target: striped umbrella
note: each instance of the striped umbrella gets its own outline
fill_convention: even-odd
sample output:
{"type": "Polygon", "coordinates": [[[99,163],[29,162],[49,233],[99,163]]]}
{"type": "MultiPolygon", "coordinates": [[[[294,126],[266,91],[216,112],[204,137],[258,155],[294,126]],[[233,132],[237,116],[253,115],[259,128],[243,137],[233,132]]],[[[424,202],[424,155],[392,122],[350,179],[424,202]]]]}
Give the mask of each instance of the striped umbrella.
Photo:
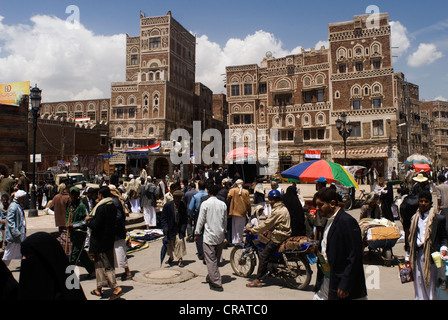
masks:
{"type": "Polygon", "coordinates": [[[431,161],[426,157],[420,154],[413,154],[407,158],[405,162],[405,164],[413,164],[417,163],[418,164],[422,164],[426,163],[427,164],[431,164],[431,161]]]}
{"type": "Polygon", "coordinates": [[[304,182],[314,182],[321,177],[324,177],[328,183],[338,182],[348,187],[354,187],[358,190],[358,185],[351,174],[342,166],[336,163],[331,162],[324,160],[318,160],[314,161],[310,161],[304,162],[292,167],[281,173],[281,178],[304,182]]]}

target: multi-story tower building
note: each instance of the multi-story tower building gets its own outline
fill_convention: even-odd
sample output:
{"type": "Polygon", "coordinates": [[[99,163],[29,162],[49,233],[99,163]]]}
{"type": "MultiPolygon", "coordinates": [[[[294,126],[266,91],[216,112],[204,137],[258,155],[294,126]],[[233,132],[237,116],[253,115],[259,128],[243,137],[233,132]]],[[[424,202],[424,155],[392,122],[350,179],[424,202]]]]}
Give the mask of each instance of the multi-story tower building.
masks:
{"type": "Polygon", "coordinates": [[[436,169],[446,165],[448,162],[448,102],[444,101],[423,101],[420,106],[421,112],[426,111],[431,122],[433,130],[432,138],[429,143],[432,147],[429,154],[433,161],[434,167],[436,169]]]}
{"type": "MultiPolygon", "coordinates": [[[[152,17],[140,16],[140,35],[133,37],[127,35],[126,42],[126,79],[122,82],[115,82],[111,84],[111,99],[110,132],[115,152],[141,147],[169,140],[172,129],[183,128],[191,131],[193,119],[193,101],[195,86],[195,75],[196,37],[189,32],[171,16],[171,11],[164,16],[152,17]]],[[[173,171],[167,153],[150,155],[148,161],[148,154],[127,155],[129,165],[133,157],[135,159],[135,169],[146,167],[150,173],[156,172],[159,177],[173,171]]]]}
{"type": "Polygon", "coordinates": [[[307,150],[321,151],[321,158],[343,163],[346,156],[349,164],[356,164],[368,167],[374,166],[383,176],[388,177],[393,167],[398,167],[397,126],[397,107],[394,103],[394,73],[392,63],[390,30],[388,14],[384,13],[376,16],[376,24],[371,26],[368,15],[355,16],[352,21],[329,24],[329,48],[320,48],[277,59],[268,54],[260,65],[232,66],[227,67],[227,92],[229,107],[229,128],[244,133],[234,133],[235,140],[254,141],[256,136],[255,130],[276,128],[278,130],[279,172],[292,165],[304,161],[307,150]],[[335,123],[344,113],[353,129],[347,141],[347,152],[345,152],[342,138],[339,134],[335,123]]]}

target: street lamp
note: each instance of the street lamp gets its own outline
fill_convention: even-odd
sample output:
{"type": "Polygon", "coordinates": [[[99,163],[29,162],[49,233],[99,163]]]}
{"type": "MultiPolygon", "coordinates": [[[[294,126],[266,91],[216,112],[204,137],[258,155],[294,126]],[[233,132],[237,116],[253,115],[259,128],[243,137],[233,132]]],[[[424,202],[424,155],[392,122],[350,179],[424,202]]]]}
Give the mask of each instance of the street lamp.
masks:
{"type": "Polygon", "coordinates": [[[353,129],[352,124],[351,122],[346,123],[347,119],[347,116],[344,111],[341,116],[342,119],[338,118],[336,121],[336,126],[340,135],[343,139],[344,145],[344,164],[347,165],[347,148],[346,150],[347,144],[347,138],[350,136],[353,129]]]}
{"type": "Polygon", "coordinates": [[[36,181],[36,142],[37,120],[38,119],[41,106],[41,90],[36,86],[30,90],[31,109],[29,110],[32,112],[33,120],[33,179],[31,193],[31,198],[30,209],[28,213],[28,217],[34,217],[38,216],[38,212],[36,208],[36,191],[35,187],[36,181]]]}

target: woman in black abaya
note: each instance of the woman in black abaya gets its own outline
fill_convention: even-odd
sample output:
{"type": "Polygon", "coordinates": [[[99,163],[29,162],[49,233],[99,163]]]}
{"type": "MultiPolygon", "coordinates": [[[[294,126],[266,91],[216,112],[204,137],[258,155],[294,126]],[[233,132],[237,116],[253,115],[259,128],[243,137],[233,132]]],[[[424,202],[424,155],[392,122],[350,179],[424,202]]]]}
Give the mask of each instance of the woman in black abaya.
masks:
{"type": "Polygon", "coordinates": [[[305,217],[304,213],[303,208],[297,194],[297,188],[294,186],[289,186],[286,191],[284,195],[282,196],[282,200],[285,206],[288,210],[290,214],[291,224],[291,230],[292,232],[291,237],[298,236],[306,236],[305,217]]]}
{"type": "Polygon", "coordinates": [[[69,260],[57,239],[49,234],[44,232],[37,232],[28,237],[21,245],[21,252],[24,258],[22,259],[20,272],[19,285],[19,299],[24,300],[86,300],[85,296],[80,284],[76,282],[73,269],[68,270],[69,260]]]}

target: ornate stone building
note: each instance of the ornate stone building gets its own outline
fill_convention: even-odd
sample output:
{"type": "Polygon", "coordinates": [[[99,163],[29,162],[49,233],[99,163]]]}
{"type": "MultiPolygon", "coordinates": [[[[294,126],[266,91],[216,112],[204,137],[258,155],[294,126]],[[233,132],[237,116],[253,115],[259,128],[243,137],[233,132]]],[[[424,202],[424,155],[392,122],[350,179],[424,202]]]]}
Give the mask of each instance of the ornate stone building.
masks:
{"type": "Polygon", "coordinates": [[[439,168],[448,164],[448,102],[444,101],[423,101],[420,106],[421,112],[427,114],[430,122],[430,126],[424,126],[424,129],[428,128],[432,135],[428,137],[423,136],[427,145],[423,144],[423,146],[428,148],[428,152],[426,154],[430,155],[434,163],[434,168],[439,168]]]}
{"type": "Polygon", "coordinates": [[[389,19],[387,13],[379,14],[378,25],[372,29],[368,22],[368,15],[355,16],[352,21],[329,24],[329,49],[323,47],[276,59],[269,52],[260,65],[230,66],[226,68],[230,128],[241,133],[234,133],[234,138],[246,141],[254,141],[258,129],[278,128],[279,172],[294,164],[305,161],[305,150],[317,150],[321,152],[321,158],[343,164],[345,156],[343,141],[335,125],[336,121],[344,112],[347,116],[347,122],[352,123],[353,131],[347,141],[347,162],[352,165],[375,166],[383,176],[388,177],[393,167],[397,167],[399,151],[397,141],[398,108],[394,83],[394,73],[392,61],[389,19]]]}
{"type": "MultiPolygon", "coordinates": [[[[191,131],[193,119],[193,101],[195,86],[195,75],[196,37],[189,32],[174,19],[169,11],[166,16],[152,17],[140,16],[140,34],[134,38],[127,35],[126,44],[126,79],[122,82],[115,82],[111,84],[111,101],[110,132],[115,153],[133,148],[143,147],[156,143],[169,141],[171,130],[181,127],[191,131]]],[[[141,161],[134,166],[137,171],[146,166],[147,172],[161,176],[173,171],[169,156],[162,148],[161,153],[153,154],[139,156],[141,161]]],[[[133,162],[129,162],[128,173],[133,162]]]]}

